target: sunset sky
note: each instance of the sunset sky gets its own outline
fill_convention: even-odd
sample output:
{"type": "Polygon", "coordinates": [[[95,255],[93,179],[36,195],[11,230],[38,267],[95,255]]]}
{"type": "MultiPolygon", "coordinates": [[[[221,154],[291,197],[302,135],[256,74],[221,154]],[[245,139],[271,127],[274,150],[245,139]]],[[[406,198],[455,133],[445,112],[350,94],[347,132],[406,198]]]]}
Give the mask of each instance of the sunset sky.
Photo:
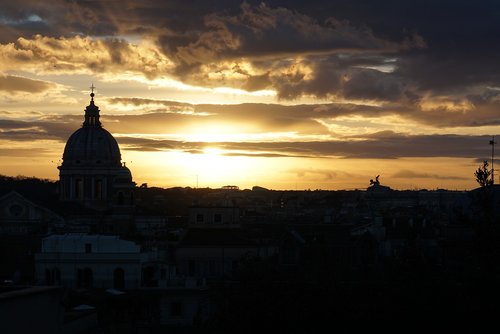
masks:
{"type": "Polygon", "coordinates": [[[474,173],[483,160],[491,158],[490,136],[500,133],[500,1],[435,1],[312,0],[304,1],[173,1],[135,0],[77,1],[2,0],[0,4],[0,174],[33,176],[56,180],[64,146],[69,135],[81,126],[92,83],[97,87],[95,100],[100,109],[102,125],[119,141],[123,160],[132,171],[135,183],[166,187],[181,186],[218,187],[233,184],[245,189],[257,185],[273,189],[364,189],[379,174],[381,183],[396,189],[475,189],[474,173]]]}

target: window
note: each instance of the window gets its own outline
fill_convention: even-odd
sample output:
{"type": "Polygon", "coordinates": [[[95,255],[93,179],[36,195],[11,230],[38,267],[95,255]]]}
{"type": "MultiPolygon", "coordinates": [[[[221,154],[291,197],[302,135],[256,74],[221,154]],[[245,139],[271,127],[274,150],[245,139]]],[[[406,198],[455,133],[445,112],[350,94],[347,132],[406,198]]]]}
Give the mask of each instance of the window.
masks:
{"type": "Polygon", "coordinates": [[[91,288],[93,285],[93,273],[91,269],[89,268],[85,268],[82,273],[82,287],[87,288],[91,288]]]}
{"type": "Polygon", "coordinates": [[[121,268],[116,268],[113,274],[114,288],[119,290],[123,290],[125,285],[124,283],[125,283],[124,279],[125,275],[124,270],[121,268]]]}
{"type": "Polygon", "coordinates": [[[45,284],[48,285],[52,285],[53,283],[53,282],[50,270],[49,269],[45,269],[45,284]]]}
{"type": "Polygon", "coordinates": [[[208,261],[209,269],[209,276],[213,277],[217,275],[217,264],[215,260],[210,260],[208,261]]]}
{"type": "Polygon", "coordinates": [[[232,270],[234,271],[238,270],[238,268],[239,264],[237,260],[233,260],[232,263],[232,270]]]}
{"type": "Polygon", "coordinates": [[[52,269],[52,273],[53,279],[55,284],[60,284],[61,276],[61,274],[59,268],[56,267],[52,269]]]}
{"type": "Polygon", "coordinates": [[[95,180],[94,189],[94,198],[99,200],[102,199],[102,180],[95,180]]]}
{"type": "Polygon", "coordinates": [[[83,199],[83,180],[81,179],[77,179],[75,182],[75,198],[79,199],[83,199]]]}
{"type": "Polygon", "coordinates": [[[14,204],[9,207],[9,211],[10,215],[16,217],[20,216],[23,212],[24,211],[22,207],[18,204],[14,204]]]}
{"type": "Polygon", "coordinates": [[[214,214],[214,223],[222,223],[222,214],[218,213],[216,214],[214,214]]]}
{"type": "Polygon", "coordinates": [[[83,286],[83,270],[79,268],[77,270],[77,288],[79,288],[83,286]]]}
{"type": "Polygon", "coordinates": [[[61,180],[63,187],[63,194],[64,198],[69,198],[71,196],[70,189],[71,185],[70,184],[70,180],[68,179],[63,179],[65,180],[61,180]]]}
{"type": "Polygon", "coordinates": [[[297,250],[296,248],[289,244],[285,245],[282,249],[282,258],[283,264],[288,265],[293,265],[297,264],[298,257],[297,250]]]}
{"type": "Polygon", "coordinates": [[[118,205],[124,205],[124,194],[121,192],[119,192],[118,195],[118,205]]]}
{"type": "Polygon", "coordinates": [[[142,271],[142,286],[147,287],[157,287],[158,285],[158,281],[156,275],[156,268],[150,265],[145,267],[144,267],[142,271]]]}
{"type": "Polygon", "coordinates": [[[183,312],[182,302],[176,301],[175,301],[171,303],[170,308],[170,315],[173,317],[178,317],[182,316],[183,312]]]}
{"type": "Polygon", "coordinates": [[[200,213],[199,212],[196,216],[196,221],[197,223],[201,223],[204,222],[204,215],[200,213]]]}
{"type": "Polygon", "coordinates": [[[189,260],[188,263],[188,273],[190,276],[194,276],[196,272],[196,268],[195,261],[193,260],[189,260]]]}
{"type": "Polygon", "coordinates": [[[91,253],[92,251],[92,244],[90,243],[86,243],[85,246],[85,253],[91,253]]]}

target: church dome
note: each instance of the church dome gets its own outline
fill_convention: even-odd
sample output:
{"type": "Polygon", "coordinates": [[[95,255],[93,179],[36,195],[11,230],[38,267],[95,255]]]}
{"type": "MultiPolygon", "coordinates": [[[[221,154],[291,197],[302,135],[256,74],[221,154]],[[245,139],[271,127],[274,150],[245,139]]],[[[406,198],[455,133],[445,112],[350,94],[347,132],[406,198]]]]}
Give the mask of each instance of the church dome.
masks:
{"type": "Polygon", "coordinates": [[[81,128],[76,131],[69,137],[64,150],[62,163],[59,167],[60,195],[61,200],[81,203],[87,207],[100,211],[120,209],[121,214],[134,207],[134,192],[135,184],[132,179],[132,173],[126,166],[121,164],[121,156],[119,146],[113,135],[103,128],[100,121],[99,109],[94,103],[93,84],[90,104],[86,107],[84,121],[81,128]]]}
{"type": "Polygon", "coordinates": [[[127,183],[132,182],[132,175],[130,169],[125,166],[122,166],[118,171],[116,174],[115,182],[123,182],[127,183]]]}
{"type": "Polygon", "coordinates": [[[87,166],[92,165],[106,167],[113,167],[120,166],[121,156],[118,144],[113,136],[101,126],[99,119],[99,109],[93,102],[94,92],[91,97],[90,105],[86,107],[85,114],[85,120],[82,127],[73,133],[68,140],[65,147],[63,155],[63,165],[83,165],[87,166]]]}
{"type": "Polygon", "coordinates": [[[65,147],[63,155],[63,163],[80,164],[93,164],[107,166],[115,166],[120,165],[121,156],[118,144],[112,135],[106,130],[100,127],[83,127],[73,133],[68,140],[65,147]]]}

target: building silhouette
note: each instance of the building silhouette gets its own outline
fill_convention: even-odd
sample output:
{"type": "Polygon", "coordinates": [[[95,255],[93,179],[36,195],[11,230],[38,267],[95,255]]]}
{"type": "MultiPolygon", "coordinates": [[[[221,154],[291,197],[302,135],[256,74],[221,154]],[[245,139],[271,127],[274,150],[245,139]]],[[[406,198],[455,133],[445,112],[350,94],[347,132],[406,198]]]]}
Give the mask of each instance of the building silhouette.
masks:
{"type": "Polygon", "coordinates": [[[88,207],[99,210],[105,210],[117,207],[134,206],[134,191],[135,184],[132,180],[132,175],[130,171],[121,160],[121,154],[117,141],[107,130],[102,127],[100,120],[99,108],[94,103],[94,95],[92,91],[90,104],[85,109],[84,121],[81,128],[75,131],[69,138],[66,144],[62,158],[63,162],[59,167],[60,189],[60,200],[65,201],[79,202],[88,207]]]}

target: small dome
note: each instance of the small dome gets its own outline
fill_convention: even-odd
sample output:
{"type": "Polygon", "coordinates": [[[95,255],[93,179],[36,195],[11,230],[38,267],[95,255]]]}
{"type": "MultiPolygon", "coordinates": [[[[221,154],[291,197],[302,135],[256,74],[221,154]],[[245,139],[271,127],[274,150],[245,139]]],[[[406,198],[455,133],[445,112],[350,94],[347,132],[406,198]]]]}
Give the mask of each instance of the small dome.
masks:
{"type": "Polygon", "coordinates": [[[114,179],[118,182],[124,182],[128,183],[132,182],[132,176],[131,172],[128,167],[122,166],[118,171],[116,175],[116,179],[114,179]]]}
{"type": "Polygon", "coordinates": [[[111,166],[115,166],[120,165],[121,157],[120,150],[118,144],[112,135],[108,131],[101,127],[92,127],[84,126],[73,133],[68,140],[65,147],[63,155],[63,164],[77,164],[111,166]]]}

